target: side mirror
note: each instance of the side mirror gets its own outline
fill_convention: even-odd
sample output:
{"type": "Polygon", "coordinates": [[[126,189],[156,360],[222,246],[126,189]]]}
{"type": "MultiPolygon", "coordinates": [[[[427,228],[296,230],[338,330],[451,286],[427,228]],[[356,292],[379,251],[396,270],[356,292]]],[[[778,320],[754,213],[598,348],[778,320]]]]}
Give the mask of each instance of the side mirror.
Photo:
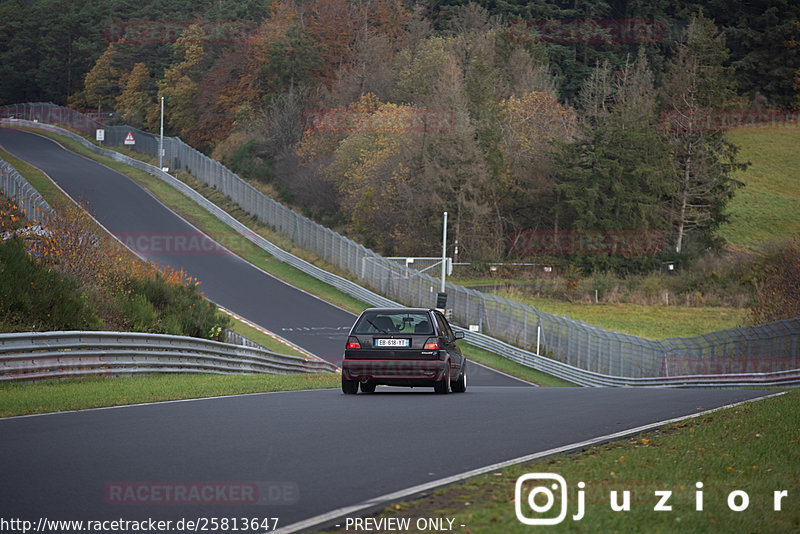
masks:
{"type": "Polygon", "coordinates": [[[463,339],[465,336],[464,332],[456,331],[454,334],[456,340],[461,339],[463,339]]]}

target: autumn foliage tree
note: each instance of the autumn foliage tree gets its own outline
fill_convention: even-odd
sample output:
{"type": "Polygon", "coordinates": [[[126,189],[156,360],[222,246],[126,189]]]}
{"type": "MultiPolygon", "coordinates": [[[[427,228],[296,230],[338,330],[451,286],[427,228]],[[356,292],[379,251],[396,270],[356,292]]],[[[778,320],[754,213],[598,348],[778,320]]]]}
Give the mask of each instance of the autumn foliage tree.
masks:
{"type": "Polygon", "coordinates": [[[121,73],[114,63],[117,53],[114,43],[110,43],[105,51],[96,62],[86,76],[84,83],[84,94],[86,103],[90,106],[99,110],[106,109],[114,109],[119,92],[119,82],[121,73]]]}
{"type": "MultiPolygon", "coordinates": [[[[185,139],[190,142],[194,139],[198,112],[196,105],[196,100],[199,93],[199,85],[200,65],[204,57],[203,32],[199,25],[191,24],[178,39],[175,44],[174,55],[176,62],[164,72],[163,79],[158,82],[159,96],[165,96],[167,108],[165,116],[168,126],[174,129],[185,139]]],[[[154,107],[153,115],[157,114],[159,107],[154,107]]],[[[155,124],[155,116],[149,119],[155,124]]]]}
{"type": "Polygon", "coordinates": [[[500,102],[501,116],[500,126],[502,135],[501,148],[506,169],[505,179],[506,211],[513,216],[513,226],[517,229],[536,227],[548,221],[548,203],[552,201],[554,185],[552,162],[557,142],[565,143],[573,140],[577,129],[577,118],[574,110],[559,103],[554,93],[532,91],[517,97],[512,95],[500,102]]]}
{"type": "Polygon", "coordinates": [[[123,76],[123,89],[116,101],[116,108],[122,119],[127,123],[139,128],[155,126],[147,122],[147,118],[155,113],[151,110],[154,106],[153,85],[148,68],[144,63],[140,62],[135,64],[131,72],[123,76]]]}

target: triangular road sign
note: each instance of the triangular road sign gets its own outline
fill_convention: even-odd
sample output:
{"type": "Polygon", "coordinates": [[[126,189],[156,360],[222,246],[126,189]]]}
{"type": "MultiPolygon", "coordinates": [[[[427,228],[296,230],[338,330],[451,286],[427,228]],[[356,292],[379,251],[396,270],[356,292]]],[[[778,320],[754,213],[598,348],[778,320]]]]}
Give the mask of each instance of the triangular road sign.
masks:
{"type": "Polygon", "coordinates": [[[131,145],[135,144],[135,140],[131,132],[129,131],[124,141],[125,146],[126,145],[131,145]]]}

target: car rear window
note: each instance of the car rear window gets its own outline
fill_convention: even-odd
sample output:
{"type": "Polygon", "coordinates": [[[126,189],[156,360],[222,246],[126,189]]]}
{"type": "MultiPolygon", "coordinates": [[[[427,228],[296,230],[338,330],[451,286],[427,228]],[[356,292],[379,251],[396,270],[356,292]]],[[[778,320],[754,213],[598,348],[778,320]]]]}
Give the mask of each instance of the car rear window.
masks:
{"type": "Polygon", "coordinates": [[[359,334],[432,334],[433,330],[428,314],[423,312],[368,312],[362,316],[355,328],[354,333],[359,334]]]}

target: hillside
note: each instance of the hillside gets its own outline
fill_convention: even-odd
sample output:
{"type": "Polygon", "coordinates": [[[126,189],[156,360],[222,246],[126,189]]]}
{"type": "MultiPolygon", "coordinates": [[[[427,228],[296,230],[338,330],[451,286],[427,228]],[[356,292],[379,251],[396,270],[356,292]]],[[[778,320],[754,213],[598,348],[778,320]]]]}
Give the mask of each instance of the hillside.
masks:
{"type": "Polygon", "coordinates": [[[800,215],[798,211],[800,204],[800,128],[766,129],[744,129],[729,133],[729,139],[740,148],[740,158],[752,164],[747,170],[736,175],[737,179],[745,183],[745,187],[738,190],[728,206],[730,221],[720,227],[720,234],[731,245],[757,252],[766,243],[800,235],[800,215]]]}

